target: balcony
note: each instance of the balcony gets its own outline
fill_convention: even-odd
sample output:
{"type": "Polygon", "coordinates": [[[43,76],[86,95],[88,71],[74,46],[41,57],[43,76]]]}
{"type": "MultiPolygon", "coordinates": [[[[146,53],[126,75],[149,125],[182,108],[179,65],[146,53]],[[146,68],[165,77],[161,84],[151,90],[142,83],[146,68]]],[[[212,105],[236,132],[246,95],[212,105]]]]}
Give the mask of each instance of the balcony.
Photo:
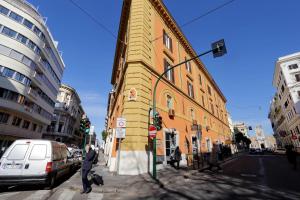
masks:
{"type": "Polygon", "coordinates": [[[284,122],[285,118],[283,115],[282,115],[278,122],[277,123],[277,127],[278,127],[284,122]]]}
{"type": "Polygon", "coordinates": [[[37,82],[41,85],[43,82],[43,80],[40,74],[36,71],[34,72],[34,76],[33,76],[37,82]]]}
{"type": "Polygon", "coordinates": [[[30,88],[29,86],[28,91],[27,93],[36,100],[38,96],[38,94],[36,90],[34,90],[31,86],[30,88]]]}

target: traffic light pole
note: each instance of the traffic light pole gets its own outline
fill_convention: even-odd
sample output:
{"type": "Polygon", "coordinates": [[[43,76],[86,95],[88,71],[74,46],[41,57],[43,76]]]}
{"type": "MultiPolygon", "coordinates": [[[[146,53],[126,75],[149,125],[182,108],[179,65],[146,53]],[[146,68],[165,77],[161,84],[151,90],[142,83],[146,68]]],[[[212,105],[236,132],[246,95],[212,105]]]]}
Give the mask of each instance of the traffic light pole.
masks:
{"type": "MultiPolygon", "coordinates": [[[[175,65],[169,68],[160,75],[159,76],[154,86],[153,95],[153,116],[155,115],[156,111],[156,93],[157,87],[159,82],[165,74],[171,70],[179,66],[197,58],[212,52],[214,50],[210,50],[203,53],[186,60],[175,65]]],[[[156,136],[153,140],[153,173],[152,175],[155,180],[157,178],[156,167],[156,136]]]]}

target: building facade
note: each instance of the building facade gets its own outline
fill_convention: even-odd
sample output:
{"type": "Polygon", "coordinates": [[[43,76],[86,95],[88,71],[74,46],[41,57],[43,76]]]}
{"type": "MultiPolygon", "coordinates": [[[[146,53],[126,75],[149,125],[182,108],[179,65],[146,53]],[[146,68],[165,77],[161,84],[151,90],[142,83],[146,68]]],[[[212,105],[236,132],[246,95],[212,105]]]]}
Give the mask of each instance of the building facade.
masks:
{"type": "Polygon", "coordinates": [[[0,147],[2,151],[14,140],[18,138],[41,138],[43,132],[50,123],[54,108],[56,98],[59,88],[64,69],[64,64],[57,47],[57,43],[53,38],[48,28],[44,19],[32,5],[22,0],[0,0],[0,147]]]}
{"type": "Polygon", "coordinates": [[[250,146],[251,148],[262,149],[267,149],[265,148],[271,149],[275,149],[276,147],[276,142],[274,137],[270,135],[268,136],[265,135],[263,129],[261,125],[259,125],[255,127],[255,136],[250,137],[251,142],[250,146]]]}
{"type": "MultiPolygon", "coordinates": [[[[151,121],[151,108],[153,89],[158,76],[171,66],[181,62],[196,55],[195,51],[182,32],[162,1],[158,0],[125,0],[123,4],[111,82],[113,90],[109,95],[107,119],[107,132],[111,134],[107,139],[113,141],[108,153],[110,170],[116,171],[117,161],[117,151],[120,152],[119,174],[136,174],[145,173],[152,170],[152,142],[148,136],[148,126],[151,121]],[[118,141],[115,137],[116,133],[116,120],[120,117],[126,118],[126,137],[122,140],[121,149],[118,151],[118,141]]],[[[196,59],[170,71],[163,78],[158,86],[156,95],[157,109],[163,120],[163,129],[157,133],[157,164],[167,164],[174,150],[178,145],[182,152],[182,164],[187,165],[195,152],[205,152],[210,151],[214,142],[224,142],[230,138],[230,132],[225,104],[226,99],[200,59],[196,59]],[[192,125],[200,125],[200,131],[192,130],[192,125]]]]}
{"type": "Polygon", "coordinates": [[[237,123],[233,123],[235,124],[233,125],[235,129],[236,129],[240,132],[244,134],[243,135],[249,138],[248,129],[249,127],[245,124],[247,123],[241,122],[235,122],[237,123]]]}
{"type": "Polygon", "coordinates": [[[300,149],[300,82],[300,52],[293,54],[278,58],[276,63],[274,75],[273,80],[273,85],[276,89],[276,94],[275,94],[270,106],[269,118],[271,122],[274,131],[274,135],[277,141],[278,146],[292,145],[300,149]]]}
{"type": "Polygon", "coordinates": [[[43,135],[43,138],[63,142],[67,144],[73,144],[81,146],[83,137],[83,133],[80,130],[80,122],[84,115],[84,111],[81,105],[81,101],[75,89],[67,85],[62,84],[59,90],[59,94],[58,94],[53,117],[51,123],[47,128],[43,135]]]}

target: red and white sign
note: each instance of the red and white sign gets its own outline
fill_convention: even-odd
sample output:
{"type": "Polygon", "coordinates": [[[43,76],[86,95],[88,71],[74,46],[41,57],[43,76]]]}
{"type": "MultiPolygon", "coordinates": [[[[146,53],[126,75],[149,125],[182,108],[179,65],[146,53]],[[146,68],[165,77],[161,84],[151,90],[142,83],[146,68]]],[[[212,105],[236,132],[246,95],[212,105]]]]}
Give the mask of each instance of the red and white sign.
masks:
{"type": "Polygon", "coordinates": [[[117,125],[116,123],[117,128],[126,128],[126,119],[124,118],[117,118],[117,125]]]}
{"type": "Polygon", "coordinates": [[[149,137],[154,138],[156,137],[157,130],[155,126],[154,125],[150,125],[149,128],[149,137]]]}

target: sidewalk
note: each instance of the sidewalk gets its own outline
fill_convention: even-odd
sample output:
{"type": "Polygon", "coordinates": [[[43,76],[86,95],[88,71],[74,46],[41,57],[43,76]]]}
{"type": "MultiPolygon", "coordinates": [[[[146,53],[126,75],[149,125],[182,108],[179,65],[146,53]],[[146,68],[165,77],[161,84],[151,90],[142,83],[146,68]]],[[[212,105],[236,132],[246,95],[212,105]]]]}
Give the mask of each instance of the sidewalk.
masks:
{"type": "MultiPolygon", "coordinates": [[[[189,180],[189,178],[194,177],[199,171],[203,170],[209,166],[206,166],[199,170],[191,170],[184,168],[177,170],[171,167],[172,166],[167,166],[163,169],[157,172],[157,180],[155,180],[148,174],[144,174],[132,176],[119,175],[115,175],[109,171],[104,162],[103,155],[99,155],[99,162],[92,170],[103,177],[104,182],[103,186],[92,185],[92,193],[103,193],[105,199],[152,199],[152,197],[162,197],[167,194],[169,198],[170,197],[178,198],[178,194],[175,192],[170,193],[169,189],[173,184],[177,184],[183,181],[189,180]]],[[[64,183],[63,187],[74,191],[78,192],[82,190],[82,185],[80,171],[78,171],[68,182],[64,183]]],[[[222,164],[236,158],[238,156],[234,156],[223,161],[222,164]]]]}

